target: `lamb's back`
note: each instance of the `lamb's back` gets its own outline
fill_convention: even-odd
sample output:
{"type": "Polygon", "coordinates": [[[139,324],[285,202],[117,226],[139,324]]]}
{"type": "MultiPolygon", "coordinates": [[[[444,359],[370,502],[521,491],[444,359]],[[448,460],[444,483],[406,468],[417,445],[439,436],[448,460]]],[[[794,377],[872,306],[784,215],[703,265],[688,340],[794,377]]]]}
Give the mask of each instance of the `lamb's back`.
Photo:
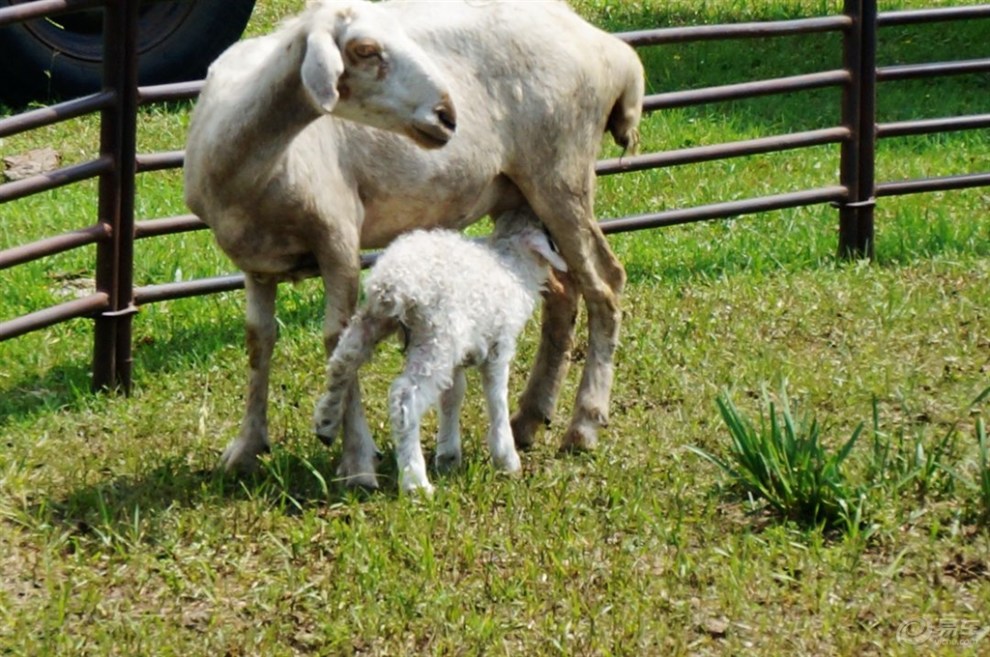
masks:
{"type": "Polygon", "coordinates": [[[471,241],[456,232],[443,230],[421,231],[408,233],[396,239],[383,253],[366,279],[365,288],[368,300],[378,311],[411,325],[426,319],[434,327],[440,324],[459,325],[467,331],[482,323],[502,325],[506,316],[523,314],[524,309],[518,307],[529,295],[519,280],[486,246],[471,241]]]}

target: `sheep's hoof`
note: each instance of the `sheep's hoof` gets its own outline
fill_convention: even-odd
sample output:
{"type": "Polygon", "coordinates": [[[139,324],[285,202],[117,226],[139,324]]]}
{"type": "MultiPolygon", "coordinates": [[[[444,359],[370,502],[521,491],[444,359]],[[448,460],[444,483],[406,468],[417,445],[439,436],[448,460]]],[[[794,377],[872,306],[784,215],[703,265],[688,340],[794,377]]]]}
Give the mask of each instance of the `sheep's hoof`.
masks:
{"type": "Polygon", "coordinates": [[[344,484],[347,488],[357,488],[372,491],[379,488],[376,472],[375,462],[364,466],[354,463],[350,463],[346,458],[340,465],[337,470],[337,476],[344,484]]]}
{"type": "Polygon", "coordinates": [[[573,425],[563,437],[559,448],[561,452],[580,452],[593,450],[597,445],[597,432],[595,427],[584,425],[573,425]]]}
{"type": "Polygon", "coordinates": [[[533,445],[536,431],[542,426],[545,427],[549,426],[550,422],[549,418],[518,412],[513,417],[511,421],[511,427],[513,438],[516,448],[524,451],[530,449],[533,445]]]}
{"type": "Polygon", "coordinates": [[[260,465],[258,455],[271,452],[268,442],[262,442],[259,446],[255,443],[238,438],[231,442],[224,451],[220,461],[222,468],[226,473],[248,475],[258,472],[260,465]]]}

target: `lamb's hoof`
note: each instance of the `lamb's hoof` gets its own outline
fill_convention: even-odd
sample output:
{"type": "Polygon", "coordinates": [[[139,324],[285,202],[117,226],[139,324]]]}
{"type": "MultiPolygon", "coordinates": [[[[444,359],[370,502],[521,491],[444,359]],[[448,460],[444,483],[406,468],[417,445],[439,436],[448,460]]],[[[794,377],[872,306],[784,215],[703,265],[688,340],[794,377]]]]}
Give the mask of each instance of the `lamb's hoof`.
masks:
{"type": "Polygon", "coordinates": [[[511,475],[518,475],[522,471],[520,458],[516,452],[512,451],[510,454],[497,458],[493,458],[493,464],[497,470],[504,474],[511,475]]]}
{"type": "Polygon", "coordinates": [[[568,453],[588,451],[593,450],[597,445],[597,432],[595,427],[587,425],[572,425],[562,439],[559,450],[568,453]]]}
{"type": "Polygon", "coordinates": [[[427,481],[423,483],[403,483],[401,487],[402,493],[408,496],[426,499],[431,499],[434,494],[434,486],[427,481]]]}
{"type": "Polygon", "coordinates": [[[460,452],[453,452],[447,453],[437,452],[434,458],[434,466],[437,471],[441,473],[448,473],[460,469],[462,462],[462,456],[460,452]]]}
{"type": "Polygon", "coordinates": [[[328,447],[332,446],[335,438],[336,432],[329,432],[322,430],[320,426],[316,426],[315,429],[316,438],[324,445],[328,447]]]}
{"type": "Polygon", "coordinates": [[[524,451],[530,449],[533,445],[536,431],[542,426],[547,428],[550,423],[549,418],[517,412],[510,421],[513,438],[516,448],[524,451]]]}
{"type": "Polygon", "coordinates": [[[236,439],[227,446],[221,457],[221,467],[226,473],[248,475],[257,473],[260,467],[258,455],[271,452],[267,441],[259,445],[240,439],[236,439]]]}
{"type": "Polygon", "coordinates": [[[332,445],[339,430],[339,422],[335,421],[324,413],[322,400],[317,405],[314,412],[314,429],[317,439],[322,443],[328,447],[332,445]]]}

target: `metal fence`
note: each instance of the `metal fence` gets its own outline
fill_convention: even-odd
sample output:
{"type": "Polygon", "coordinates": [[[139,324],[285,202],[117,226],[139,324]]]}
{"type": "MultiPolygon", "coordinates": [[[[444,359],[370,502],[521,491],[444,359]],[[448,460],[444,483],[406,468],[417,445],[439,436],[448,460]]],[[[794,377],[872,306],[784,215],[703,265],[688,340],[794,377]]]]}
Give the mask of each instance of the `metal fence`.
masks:
{"type": "MultiPolygon", "coordinates": [[[[838,209],[840,256],[873,256],[873,210],[878,197],[990,185],[990,171],[923,179],[875,182],[875,153],[877,139],[990,127],[990,113],[878,124],[875,103],[878,82],[990,71],[990,58],[929,64],[876,67],[877,32],[885,26],[990,18],[990,4],[878,13],[875,0],[844,0],[843,14],[794,20],[656,29],[623,33],[618,35],[636,47],[709,40],[745,39],[840,32],[843,45],[843,68],[801,75],[650,95],[643,104],[650,111],[829,87],[841,88],[841,124],[835,127],[600,161],[597,172],[605,175],[830,144],[840,145],[840,177],[836,185],[714,204],[625,217],[601,222],[605,233],[624,232],[830,202],[838,209]]],[[[104,85],[100,93],[0,119],[0,138],[99,111],[101,118],[100,155],[96,159],[0,186],[0,209],[5,202],[90,178],[100,178],[97,223],[70,232],[0,251],[0,270],[79,247],[96,244],[95,291],[82,297],[0,323],[0,341],[79,317],[94,319],[93,388],[130,390],[132,362],[131,320],[141,306],[155,302],[243,288],[243,275],[134,287],[134,240],[206,228],[194,215],[135,221],[135,177],[142,172],[182,167],[183,152],[141,154],[136,151],[137,109],[144,104],[195,98],[201,82],[138,87],[136,45],[138,3],[125,0],[35,0],[0,9],[0,25],[94,7],[104,7],[104,85]]]]}

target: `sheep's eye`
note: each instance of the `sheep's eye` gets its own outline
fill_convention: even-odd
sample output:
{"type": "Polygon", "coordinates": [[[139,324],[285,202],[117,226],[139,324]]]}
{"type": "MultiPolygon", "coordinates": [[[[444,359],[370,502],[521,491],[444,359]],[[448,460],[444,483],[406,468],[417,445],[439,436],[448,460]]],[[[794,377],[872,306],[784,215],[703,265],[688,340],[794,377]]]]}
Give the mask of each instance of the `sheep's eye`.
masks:
{"type": "Polygon", "coordinates": [[[353,56],[363,59],[375,58],[381,56],[381,46],[376,42],[369,39],[364,39],[352,42],[349,49],[353,56]]]}

